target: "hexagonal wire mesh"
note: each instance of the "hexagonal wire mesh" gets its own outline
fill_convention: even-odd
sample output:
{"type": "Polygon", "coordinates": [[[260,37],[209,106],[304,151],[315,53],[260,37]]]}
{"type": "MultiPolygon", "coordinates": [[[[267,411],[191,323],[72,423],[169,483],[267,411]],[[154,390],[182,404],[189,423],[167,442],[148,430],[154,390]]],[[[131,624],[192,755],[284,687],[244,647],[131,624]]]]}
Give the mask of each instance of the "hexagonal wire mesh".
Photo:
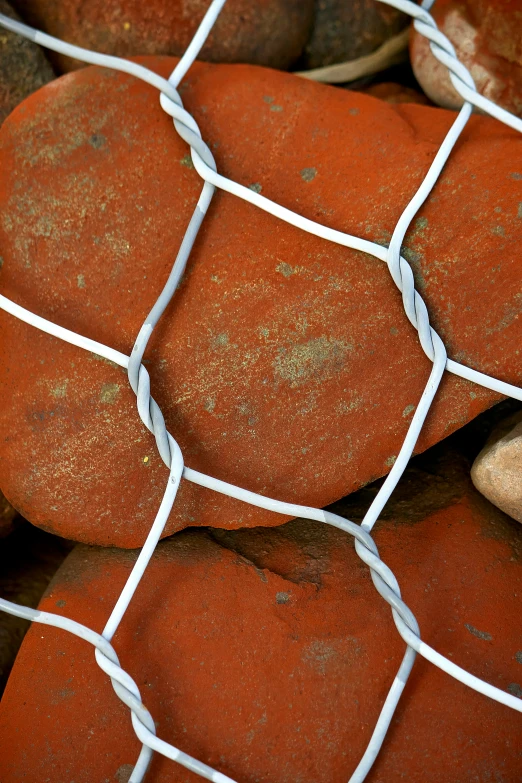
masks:
{"type": "Polygon", "coordinates": [[[138,64],[76,47],[0,15],[0,25],[55,51],[83,61],[125,72],[158,88],[162,107],[172,117],[177,134],[189,145],[193,164],[204,185],[168,280],[138,334],[130,356],[51,323],[0,295],[0,308],[31,325],[87,351],[93,352],[127,369],[130,384],[136,395],[139,417],[155,436],[158,449],[171,474],[154,522],[133,569],[101,635],[67,617],[22,607],[0,598],[0,609],[12,614],[69,631],[95,646],[96,663],[109,675],[116,694],[129,707],[135,732],[143,746],[129,783],[141,782],[155,750],[214,783],[233,783],[231,779],[157,737],[154,722],[142,701],[136,682],[121,667],[111,641],[154,552],[176,497],[181,477],[221,493],[271,511],[333,525],[354,537],[356,553],[369,566],[374,586],[390,606],[398,632],[407,645],[403,660],[392,684],[365,752],[349,783],[360,783],[365,779],[379,751],[417,654],[421,655],[460,682],[521,713],[522,700],[483,681],[451,662],[422,641],[414,615],[402,600],[397,579],[381,559],[370,533],[379,515],[406,468],[445,370],[517,400],[522,400],[522,389],[478,372],[448,358],[444,344],[430,324],[427,308],[415,288],[412,270],[399,251],[411,221],[431,191],[470,116],[474,106],[522,133],[522,121],[477,93],[471,75],[458,60],[453,47],[428,12],[434,0],[425,0],[420,7],[409,0],[379,0],[412,16],[416,30],[428,39],[434,56],[447,67],[452,84],[465,101],[439,149],[423,181],[397,222],[388,248],[316,223],[219,174],[213,157],[193,117],[184,109],[177,87],[197,57],[226,0],[213,0],[193,39],[168,81],[138,64]],[[186,467],[179,446],[167,430],[163,415],[150,393],[150,376],[141,362],[149,339],[178,286],[195,240],[216,188],[226,191],[303,230],[343,246],[369,253],[387,264],[393,281],[402,293],[405,314],[417,330],[421,346],[434,365],[394,465],[360,525],[324,510],[274,500],[226,483],[186,467]]]}

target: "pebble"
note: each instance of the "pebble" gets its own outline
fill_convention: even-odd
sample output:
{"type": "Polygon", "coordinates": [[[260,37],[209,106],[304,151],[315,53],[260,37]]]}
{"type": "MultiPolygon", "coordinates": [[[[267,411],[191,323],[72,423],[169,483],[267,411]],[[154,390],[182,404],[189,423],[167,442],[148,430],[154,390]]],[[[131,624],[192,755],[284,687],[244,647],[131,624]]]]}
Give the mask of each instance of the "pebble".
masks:
{"type": "Polygon", "coordinates": [[[490,438],[474,462],[471,474],[475,486],[489,501],[519,522],[522,522],[522,412],[510,417],[495,428],[490,438]]]}

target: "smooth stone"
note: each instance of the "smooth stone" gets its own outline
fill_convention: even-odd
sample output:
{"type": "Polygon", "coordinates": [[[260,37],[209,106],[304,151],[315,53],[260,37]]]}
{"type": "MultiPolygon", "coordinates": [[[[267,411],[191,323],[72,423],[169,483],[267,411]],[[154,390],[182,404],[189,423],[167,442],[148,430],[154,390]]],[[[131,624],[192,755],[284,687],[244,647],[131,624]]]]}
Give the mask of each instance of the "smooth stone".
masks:
{"type": "MultiPolygon", "coordinates": [[[[197,0],[149,0],[145,3],[140,0],[89,0],[88,4],[80,0],[17,0],[17,5],[24,17],[33,25],[56,37],[89,49],[122,57],[141,55],[182,55],[190,43],[211,2],[197,0]]],[[[255,4],[247,0],[227,0],[198,58],[214,62],[240,62],[285,69],[289,68],[299,57],[310,34],[313,18],[314,0],[256,0],[255,4]]],[[[83,62],[53,53],[53,59],[60,74],[82,66],[83,62]]]]}
{"type": "MultiPolygon", "coordinates": [[[[431,370],[385,265],[373,257],[309,235],[228,194],[219,191],[213,201],[182,284],[154,336],[145,357],[155,397],[189,467],[271,497],[321,508],[390,471],[431,370]]],[[[201,189],[201,183],[154,90],[129,76],[89,67],[63,77],[22,104],[0,130],[0,237],[5,261],[0,277],[0,292],[39,315],[128,354],[167,277],[201,189]]],[[[394,107],[365,95],[312,83],[285,73],[252,67],[197,64],[183,86],[183,98],[202,128],[222,173],[317,221],[385,245],[402,211],[418,187],[454,118],[450,112],[411,104],[394,107]]],[[[26,519],[50,531],[88,544],[140,547],[159,507],[168,476],[152,437],[138,419],[135,396],[122,369],[0,313],[0,472],[4,494],[26,519]]],[[[521,138],[492,119],[473,117],[433,192],[406,236],[404,253],[413,266],[417,284],[452,358],[520,385],[520,167],[521,138]]],[[[165,534],[190,526],[244,527],[281,524],[286,519],[183,481],[165,534]]],[[[417,446],[420,452],[450,434],[499,399],[499,395],[447,374],[417,446]]],[[[159,57],[145,62],[166,76],[176,61],[159,57]]]]}
{"type": "Polygon", "coordinates": [[[483,449],[477,457],[473,465],[471,474],[474,485],[489,501],[516,520],[522,523],[522,412],[510,417],[496,428],[483,449]]]}

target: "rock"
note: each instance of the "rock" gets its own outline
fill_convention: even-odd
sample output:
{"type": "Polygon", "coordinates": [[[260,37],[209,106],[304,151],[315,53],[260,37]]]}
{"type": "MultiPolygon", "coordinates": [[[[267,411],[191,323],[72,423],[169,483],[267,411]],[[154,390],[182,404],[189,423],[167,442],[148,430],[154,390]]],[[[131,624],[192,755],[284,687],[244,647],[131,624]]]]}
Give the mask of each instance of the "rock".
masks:
{"type": "MultiPolygon", "coordinates": [[[[0,597],[27,606],[36,608],[45,589],[72,546],[69,542],[44,532],[22,521],[8,539],[0,542],[0,597]]],[[[2,694],[17,653],[29,623],[23,619],[12,616],[0,611],[0,695],[2,694]]]]}
{"type": "MultiPolygon", "coordinates": [[[[229,194],[217,193],[182,284],[146,354],[154,394],[183,450],[187,466],[272,497],[322,507],[390,471],[431,369],[384,264],[362,253],[348,250],[295,229],[229,194]]],[[[5,260],[0,279],[0,291],[29,310],[127,353],[166,279],[202,186],[153,89],[125,76],[91,67],[68,75],[20,106],[0,131],[0,239],[5,260]]],[[[412,105],[391,106],[364,95],[315,84],[287,74],[249,67],[198,65],[191,72],[183,96],[215,153],[219,171],[318,221],[385,244],[454,118],[445,111],[412,105]]],[[[151,436],[138,419],[135,400],[124,371],[88,353],[50,337],[2,312],[0,318],[0,471],[6,496],[26,519],[55,533],[87,543],[132,547],[141,546],[160,503],[168,475],[151,436]]],[[[434,191],[406,238],[404,250],[451,357],[512,382],[521,382],[519,350],[520,242],[519,136],[489,118],[474,117],[434,191]]],[[[166,533],[190,526],[244,527],[281,524],[285,519],[183,481],[166,533]]],[[[448,374],[418,445],[419,452],[450,434],[499,399],[497,395],[448,374]]],[[[174,65],[169,58],[146,61],[166,75],[174,65]]]]}
{"type": "Polygon", "coordinates": [[[6,499],[0,491],[0,539],[9,534],[13,529],[14,525],[14,521],[17,515],[16,511],[6,499]]]}
{"type": "MultiPolygon", "coordinates": [[[[187,530],[161,543],[114,640],[115,649],[138,685],[156,723],[158,735],[239,781],[346,783],[361,756],[404,651],[388,609],[376,592],[348,537],[328,527],[298,519],[274,530],[187,530]]],[[[376,535],[383,557],[396,574],[427,641],[442,654],[505,691],[519,693],[522,682],[520,616],[522,529],[475,493],[469,482],[469,466],[446,456],[446,470],[457,482],[446,488],[443,475],[436,482],[448,500],[441,507],[427,482],[415,486],[415,494],[424,509],[434,499],[438,509],[419,519],[401,515],[378,526],[376,535]],[[461,497],[451,497],[456,485],[461,497]]],[[[47,626],[32,626],[24,641],[0,707],[0,779],[6,783],[31,780],[117,781],[129,774],[139,750],[126,709],[117,699],[106,676],[96,667],[92,648],[83,641],[47,626]]],[[[418,659],[371,780],[397,783],[407,780],[437,783],[488,779],[514,783],[519,780],[521,715],[466,688],[424,660],[418,659]]],[[[101,630],[137,556],[134,552],[78,546],[62,566],[40,605],[101,630]]],[[[196,779],[177,765],[156,755],[150,771],[151,781],[185,783],[196,779]]],[[[417,476],[405,476],[412,487],[417,476]]]]}
{"type": "MultiPolygon", "coordinates": [[[[451,41],[461,62],[467,67],[474,79],[478,92],[518,116],[522,116],[522,13],[516,2],[508,0],[439,0],[430,11],[439,28],[451,41]]],[[[462,106],[463,100],[451,84],[447,69],[432,55],[427,39],[412,30],[411,43],[411,61],[416,78],[432,101],[447,108],[456,109],[462,106]]]]}
{"type": "Polygon", "coordinates": [[[371,96],[385,101],[390,104],[411,103],[426,105],[432,105],[429,100],[421,91],[393,82],[383,82],[365,87],[359,90],[359,91],[371,96]]]}
{"type": "MultiPolygon", "coordinates": [[[[54,79],[54,73],[40,47],[16,34],[2,28],[0,36],[0,124],[10,114],[13,109],[29,95],[54,79]]],[[[0,0],[0,13],[19,20],[19,18],[8,3],[4,0],[0,0]]]]}
{"type": "Polygon", "coordinates": [[[373,52],[389,39],[407,26],[409,18],[404,14],[374,0],[315,0],[315,16],[311,36],[304,50],[302,65],[307,68],[312,69],[355,59],[373,52]]]}
{"type": "MultiPolygon", "coordinates": [[[[210,3],[199,0],[153,0],[145,4],[137,0],[113,0],[109,3],[99,0],[86,3],[81,0],[16,0],[19,10],[32,24],[50,34],[86,48],[123,57],[138,55],[182,55],[190,43],[210,3]]],[[[248,0],[227,0],[225,5],[200,55],[200,59],[216,62],[241,62],[286,69],[299,57],[309,36],[313,17],[313,0],[257,0],[253,3],[248,0]]],[[[81,62],[59,55],[53,55],[58,71],[62,72],[84,66],[81,62]]]]}
{"type": "Polygon", "coordinates": [[[508,419],[495,429],[487,443],[474,462],[471,474],[474,485],[489,500],[499,508],[521,523],[522,520],[522,413],[518,413],[508,419]]]}

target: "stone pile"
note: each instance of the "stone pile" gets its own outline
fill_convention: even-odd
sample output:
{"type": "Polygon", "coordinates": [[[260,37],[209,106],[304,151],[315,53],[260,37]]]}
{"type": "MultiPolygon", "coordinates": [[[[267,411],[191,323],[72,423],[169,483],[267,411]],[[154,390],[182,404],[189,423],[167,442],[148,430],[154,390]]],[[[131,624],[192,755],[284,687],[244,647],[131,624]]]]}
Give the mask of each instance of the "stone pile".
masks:
{"type": "MultiPolygon", "coordinates": [[[[153,391],[188,466],[267,496],[318,507],[334,503],[336,511],[358,522],[394,462],[431,369],[383,262],[303,233],[229,194],[217,192],[184,277],[144,356],[153,391]]],[[[331,528],[270,513],[183,481],[161,541],[113,642],[125,667],[135,677],[161,737],[240,781],[344,783],[358,764],[405,649],[349,537],[331,528]]],[[[58,71],[71,71],[19,104],[0,128],[0,293],[47,319],[127,353],[170,271],[202,185],[186,148],[160,107],[156,90],[128,76],[55,57],[58,71]]],[[[196,63],[179,89],[224,175],[318,222],[386,245],[405,205],[417,189],[455,117],[411,88],[389,80],[353,93],[254,65],[315,67],[372,52],[405,25],[404,16],[376,2],[229,1],[202,55],[221,64],[196,63]]],[[[163,495],[168,474],[140,417],[123,369],[45,334],[0,310],[0,510],[0,538],[12,530],[15,509],[37,527],[76,542],[39,605],[101,631],[143,544],[163,495]]],[[[395,572],[427,642],[486,681],[522,698],[522,641],[519,633],[522,528],[504,512],[522,522],[520,414],[494,434],[474,463],[472,482],[498,509],[473,489],[464,452],[442,441],[498,401],[499,395],[448,374],[416,448],[428,455],[409,470],[375,530],[383,558],[395,572]]],[[[403,252],[451,358],[520,386],[521,138],[489,118],[473,117],[437,184],[406,236],[403,252]]],[[[0,781],[127,781],[140,750],[126,710],[97,666],[90,645],[55,629],[33,626],[24,639],[0,707],[0,781]]],[[[369,782],[519,780],[521,715],[486,699],[422,660],[418,661],[369,782]]],[[[185,49],[204,10],[200,2],[82,3],[77,0],[17,0],[24,19],[83,46],[136,58],[165,77],[185,49]]],[[[0,544],[0,596],[33,606],[72,544],[23,525],[0,544]]],[[[0,617],[0,687],[25,630],[25,622],[0,617]]],[[[157,755],[149,779],[190,783],[195,776],[157,755]]],[[[37,77],[23,81],[27,94],[53,76],[37,47],[26,45],[37,77]]]]}

